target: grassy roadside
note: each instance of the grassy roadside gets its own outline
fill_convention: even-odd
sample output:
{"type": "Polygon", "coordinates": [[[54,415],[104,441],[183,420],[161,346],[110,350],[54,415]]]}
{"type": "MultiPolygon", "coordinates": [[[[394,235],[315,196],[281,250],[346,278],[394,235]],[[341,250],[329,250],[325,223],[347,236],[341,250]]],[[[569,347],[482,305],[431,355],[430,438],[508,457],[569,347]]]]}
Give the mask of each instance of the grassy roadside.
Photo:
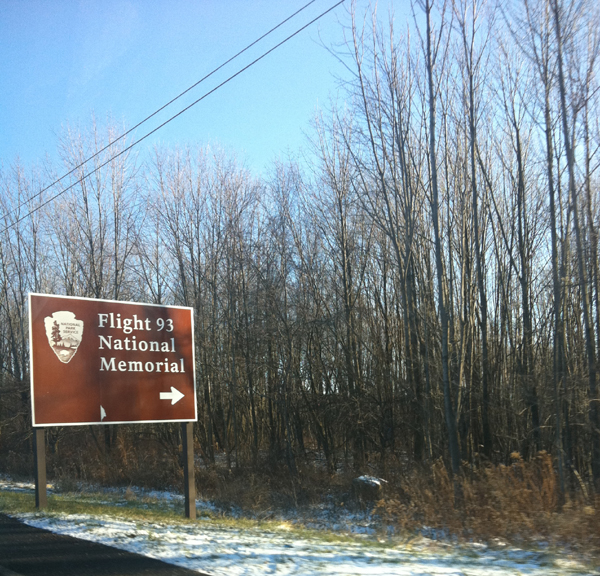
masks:
{"type": "Polygon", "coordinates": [[[378,538],[366,539],[362,536],[310,529],[298,524],[279,520],[257,519],[231,516],[218,512],[198,510],[198,520],[190,520],[184,517],[183,502],[148,496],[137,497],[130,489],[123,493],[95,493],[91,492],[65,493],[53,493],[48,495],[48,507],[42,512],[36,510],[34,496],[29,492],[4,491],[0,488],[0,513],[11,514],[37,514],[50,516],[79,515],[106,517],[133,522],[143,522],[164,525],[193,525],[199,522],[220,528],[242,530],[258,530],[266,532],[293,534],[298,537],[314,539],[329,543],[358,543],[370,546],[380,547],[392,546],[396,543],[378,538]]]}
{"type": "MultiPolygon", "coordinates": [[[[74,514],[109,515],[120,518],[133,519],[144,519],[150,521],[182,521],[186,521],[175,507],[162,504],[158,501],[152,503],[146,502],[138,502],[104,494],[58,494],[54,493],[48,497],[48,506],[43,513],[54,514],[74,514]]],[[[0,512],[9,514],[26,513],[36,513],[34,496],[30,493],[5,491],[0,490],[0,512]]]]}
{"type": "MultiPolygon", "coordinates": [[[[192,521],[184,518],[182,499],[154,496],[132,490],[61,492],[52,491],[49,495],[47,509],[41,512],[35,510],[33,490],[21,491],[3,490],[0,486],[0,513],[16,514],[31,514],[44,518],[56,518],[64,521],[66,516],[71,516],[74,523],[89,522],[81,517],[122,521],[135,524],[142,530],[157,528],[180,529],[188,533],[194,526],[239,531],[256,531],[263,534],[269,533],[294,540],[308,540],[320,544],[357,546],[362,549],[400,549],[417,557],[456,557],[477,559],[482,553],[481,547],[451,538],[437,540],[423,537],[410,530],[405,530],[392,537],[387,537],[383,532],[370,537],[335,532],[331,530],[319,530],[309,529],[300,524],[278,520],[262,520],[233,516],[200,508],[198,512],[198,520],[192,521]]],[[[565,562],[565,573],[597,573],[598,564],[597,556],[583,550],[566,550],[552,545],[541,547],[526,543],[513,547],[504,542],[497,545],[491,543],[487,549],[494,556],[510,558],[511,551],[528,550],[537,563],[555,567],[557,562],[565,562]]]]}

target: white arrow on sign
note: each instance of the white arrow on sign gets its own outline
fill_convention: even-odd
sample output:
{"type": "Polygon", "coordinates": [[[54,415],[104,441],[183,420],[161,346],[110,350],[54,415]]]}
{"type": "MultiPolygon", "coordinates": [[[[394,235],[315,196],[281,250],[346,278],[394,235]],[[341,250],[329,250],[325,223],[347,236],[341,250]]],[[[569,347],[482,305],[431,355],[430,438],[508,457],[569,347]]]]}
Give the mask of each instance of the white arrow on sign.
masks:
{"type": "Polygon", "coordinates": [[[173,405],[179,401],[179,400],[185,396],[175,388],[171,386],[171,392],[160,392],[160,400],[171,400],[171,405],[173,405]]]}

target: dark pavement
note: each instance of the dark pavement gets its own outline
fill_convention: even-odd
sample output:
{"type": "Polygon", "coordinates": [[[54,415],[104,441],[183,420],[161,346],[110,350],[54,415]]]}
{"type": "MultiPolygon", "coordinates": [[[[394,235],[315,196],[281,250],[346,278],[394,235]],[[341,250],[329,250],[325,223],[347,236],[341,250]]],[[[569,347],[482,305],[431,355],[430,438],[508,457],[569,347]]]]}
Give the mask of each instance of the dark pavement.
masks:
{"type": "Polygon", "coordinates": [[[49,532],[41,529],[28,526],[0,513],[0,576],[193,576],[197,576],[201,573],[107,546],[49,532]]]}

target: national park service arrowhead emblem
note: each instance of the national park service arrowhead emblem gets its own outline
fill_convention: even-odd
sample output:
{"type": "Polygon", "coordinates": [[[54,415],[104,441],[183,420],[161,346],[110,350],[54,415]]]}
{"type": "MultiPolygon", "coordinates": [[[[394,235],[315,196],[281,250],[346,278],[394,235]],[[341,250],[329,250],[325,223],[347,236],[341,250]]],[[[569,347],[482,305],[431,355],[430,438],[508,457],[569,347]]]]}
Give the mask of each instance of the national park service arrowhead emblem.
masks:
{"type": "Polygon", "coordinates": [[[82,340],[84,324],[83,320],[77,320],[74,313],[67,311],[58,311],[49,316],[44,319],[45,329],[49,344],[52,349],[60,361],[67,364],[74,356],[82,340]]]}

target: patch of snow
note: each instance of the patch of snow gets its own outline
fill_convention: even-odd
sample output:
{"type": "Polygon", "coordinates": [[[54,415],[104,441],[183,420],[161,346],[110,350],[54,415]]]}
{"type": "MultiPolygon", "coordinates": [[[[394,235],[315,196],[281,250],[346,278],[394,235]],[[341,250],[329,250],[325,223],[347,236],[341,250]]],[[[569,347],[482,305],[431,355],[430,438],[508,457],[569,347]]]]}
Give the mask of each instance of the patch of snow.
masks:
{"type": "Polygon", "coordinates": [[[12,481],[7,478],[3,476],[0,476],[0,490],[14,492],[31,492],[34,488],[34,484],[29,482],[24,482],[12,481]]]}
{"type": "Polygon", "coordinates": [[[372,476],[363,475],[355,479],[365,484],[372,485],[370,486],[376,487],[380,487],[383,483],[387,483],[387,481],[376,477],[372,476]]]}
{"type": "Polygon", "coordinates": [[[207,521],[177,525],[115,519],[108,516],[68,515],[44,515],[38,513],[16,515],[28,524],[63,534],[110,545],[192,569],[222,576],[257,576],[265,574],[304,576],[316,574],[344,575],[437,576],[557,576],[567,574],[582,575],[591,573],[574,561],[554,561],[545,554],[516,549],[503,550],[452,548],[446,550],[432,549],[424,542],[414,545],[376,546],[361,542],[328,542],[318,538],[300,537],[286,530],[241,529],[226,527],[207,521]]]}
{"type": "MultiPolygon", "coordinates": [[[[217,576],[257,576],[267,574],[282,576],[336,575],[443,576],[583,576],[600,575],[600,571],[592,571],[568,556],[555,556],[548,549],[526,550],[510,546],[505,543],[455,545],[436,531],[423,531],[436,539],[422,535],[407,542],[393,537],[387,539],[373,516],[365,512],[353,512],[322,506],[312,517],[312,522],[298,514],[278,512],[270,516],[279,522],[269,529],[259,528],[239,529],[202,517],[194,522],[173,523],[139,520],[124,520],[107,515],[27,513],[13,515],[25,523],[58,533],[105,544],[217,576]],[[325,531],[352,534],[361,536],[328,541],[325,531]],[[310,534],[294,531],[295,525],[318,529],[322,532],[310,534]]],[[[176,494],[128,488],[138,498],[148,497],[159,504],[179,503],[181,497],[176,494]]],[[[6,478],[0,478],[0,490],[33,490],[32,484],[13,482],[6,478]]],[[[212,504],[198,500],[198,509],[221,510],[212,504]]],[[[119,496],[126,497],[126,489],[120,489],[119,496]]]]}

